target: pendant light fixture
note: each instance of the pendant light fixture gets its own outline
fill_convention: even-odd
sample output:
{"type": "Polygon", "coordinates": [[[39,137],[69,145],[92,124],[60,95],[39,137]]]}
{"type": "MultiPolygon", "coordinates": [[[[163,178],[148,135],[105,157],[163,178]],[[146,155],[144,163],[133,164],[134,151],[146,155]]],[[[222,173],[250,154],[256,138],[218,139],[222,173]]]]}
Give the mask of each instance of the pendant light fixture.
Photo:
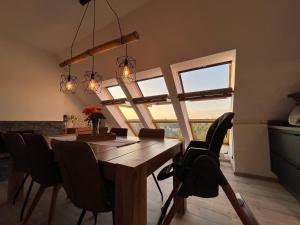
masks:
{"type": "Polygon", "coordinates": [[[136,60],[128,55],[127,44],[124,43],[123,39],[123,35],[120,23],[119,17],[115,10],[113,9],[108,0],[106,0],[106,2],[111,10],[114,14],[117,20],[119,30],[122,44],[125,44],[125,56],[118,57],[116,62],[117,66],[117,69],[116,74],[117,80],[121,80],[127,83],[128,83],[132,82],[136,80],[136,60]]]}
{"type": "MultiPolygon", "coordinates": [[[[92,69],[91,71],[87,71],[84,76],[84,80],[83,82],[85,86],[85,90],[90,93],[100,93],[101,91],[102,77],[94,70],[95,66],[95,58],[93,54],[92,59],[92,69]]],[[[95,0],[93,0],[94,11],[93,22],[93,37],[92,41],[93,49],[95,46],[95,33],[96,15],[96,5],[95,0]]]]}
{"type": "MultiPolygon", "coordinates": [[[[68,75],[66,75],[62,74],[61,77],[60,86],[60,90],[65,93],[75,93],[77,88],[77,77],[73,75],[71,75],[71,65],[68,65],[69,69],[68,70],[68,75]]],[[[71,59],[73,56],[73,48],[81,26],[84,18],[86,14],[89,4],[88,2],[84,11],[78,27],[75,34],[74,38],[71,45],[70,51],[71,59]]]]}

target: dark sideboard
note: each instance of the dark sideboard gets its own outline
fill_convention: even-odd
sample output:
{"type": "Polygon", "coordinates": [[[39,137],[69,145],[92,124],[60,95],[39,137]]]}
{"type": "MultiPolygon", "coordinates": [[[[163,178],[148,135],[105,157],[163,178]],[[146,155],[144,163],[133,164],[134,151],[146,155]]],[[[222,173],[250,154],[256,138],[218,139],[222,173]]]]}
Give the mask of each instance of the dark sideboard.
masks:
{"type": "Polygon", "coordinates": [[[271,165],[271,169],[278,177],[279,182],[289,191],[300,201],[300,127],[296,127],[290,126],[286,123],[277,123],[277,124],[273,122],[268,124],[269,137],[270,149],[271,165]]]}

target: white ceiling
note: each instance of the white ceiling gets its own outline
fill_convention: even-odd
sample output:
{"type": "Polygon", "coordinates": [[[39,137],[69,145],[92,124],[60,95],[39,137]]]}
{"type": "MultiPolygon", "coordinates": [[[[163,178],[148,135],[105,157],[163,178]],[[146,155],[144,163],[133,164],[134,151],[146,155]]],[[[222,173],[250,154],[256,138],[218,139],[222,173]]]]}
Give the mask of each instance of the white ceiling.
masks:
{"type": "MultiPolygon", "coordinates": [[[[0,21],[1,33],[4,33],[18,40],[51,53],[56,54],[60,52],[71,44],[74,34],[82,15],[84,8],[79,4],[79,0],[16,0],[12,1],[2,1],[0,7],[0,21]]],[[[114,21],[116,19],[106,4],[105,0],[96,0],[96,28],[98,29],[114,21]]],[[[121,17],[131,12],[140,7],[150,0],[109,0],[112,5],[121,17]]],[[[91,3],[86,17],[81,29],[77,41],[91,34],[92,28],[92,6],[91,3]]]]}

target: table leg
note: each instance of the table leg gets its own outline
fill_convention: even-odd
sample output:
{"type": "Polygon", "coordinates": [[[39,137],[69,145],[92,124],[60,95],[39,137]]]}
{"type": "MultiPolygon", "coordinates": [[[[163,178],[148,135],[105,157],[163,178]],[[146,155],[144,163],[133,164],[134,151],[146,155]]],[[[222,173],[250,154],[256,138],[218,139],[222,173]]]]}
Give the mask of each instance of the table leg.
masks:
{"type": "Polygon", "coordinates": [[[142,168],[138,168],[134,169],[120,165],[118,165],[116,170],[115,195],[115,225],[147,225],[147,176],[142,168]]]}
{"type": "MultiPolygon", "coordinates": [[[[182,197],[175,196],[174,199],[174,205],[177,205],[177,214],[183,216],[185,213],[187,208],[186,203],[186,199],[184,198],[180,198],[182,197]]],[[[176,188],[179,182],[178,180],[174,175],[173,177],[173,189],[175,186],[176,188]]],[[[173,162],[174,161],[180,160],[178,159],[183,155],[181,154],[178,155],[173,158],[173,162]]],[[[184,145],[183,147],[183,143],[180,147],[181,149],[181,153],[183,153],[184,145]]]]}
{"type": "MultiPolygon", "coordinates": [[[[18,172],[14,170],[14,167],[12,163],[10,163],[10,174],[8,180],[7,196],[7,200],[6,203],[12,203],[13,201],[14,196],[17,190],[19,185],[20,185],[24,177],[24,173],[22,172],[18,172]]],[[[23,195],[23,190],[21,190],[20,194],[19,192],[19,198],[17,199],[22,199],[23,195]]]]}

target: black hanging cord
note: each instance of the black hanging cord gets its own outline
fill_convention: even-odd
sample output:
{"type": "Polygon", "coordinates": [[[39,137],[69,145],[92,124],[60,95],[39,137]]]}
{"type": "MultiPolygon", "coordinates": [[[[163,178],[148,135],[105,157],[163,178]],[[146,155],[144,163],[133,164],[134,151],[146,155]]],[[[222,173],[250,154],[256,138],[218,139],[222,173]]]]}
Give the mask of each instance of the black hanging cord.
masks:
{"type": "Polygon", "coordinates": [[[115,16],[117,20],[118,25],[120,34],[121,36],[122,39],[123,37],[123,35],[120,23],[119,17],[115,10],[114,10],[108,0],[105,0],[107,4],[115,16]]]}
{"type": "MultiPolygon", "coordinates": [[[[84,11],[78,27],[77,28],[74,38],[71,45],[71,59],[73,56],[73,47],[77,37],[83,21],[86,14],[87,10],[89,6],[89,2],[88,2],[84,11]]],[[[70,75],[71,65],[69,65],[69,77],[70,75]]]]}
{"type": "MultiPolygon", "coordinates": [[[[96,16],[96,2],[95,0],[93,1],[94,5],[94,12],[93,27],[93,49],[95,46],[95,32],[96,16]]],[[[94,55],[92,57],[92,76],[94,76],[94,66],[95,62],[94,55]]]]}
{"type": "MultiPolygon", "coordinates": [[[[121,36],[121,41],[123,45],[123,35],[120,23],[119,17],[115,10],[114,10],[108,0],[105,0],[111,10],[114,14],[117,20],[118,25],[120,34],[121,36]]],[[[127,44],[125,45],[126,51],[126,59],[127,57],[127,44]]]]}

